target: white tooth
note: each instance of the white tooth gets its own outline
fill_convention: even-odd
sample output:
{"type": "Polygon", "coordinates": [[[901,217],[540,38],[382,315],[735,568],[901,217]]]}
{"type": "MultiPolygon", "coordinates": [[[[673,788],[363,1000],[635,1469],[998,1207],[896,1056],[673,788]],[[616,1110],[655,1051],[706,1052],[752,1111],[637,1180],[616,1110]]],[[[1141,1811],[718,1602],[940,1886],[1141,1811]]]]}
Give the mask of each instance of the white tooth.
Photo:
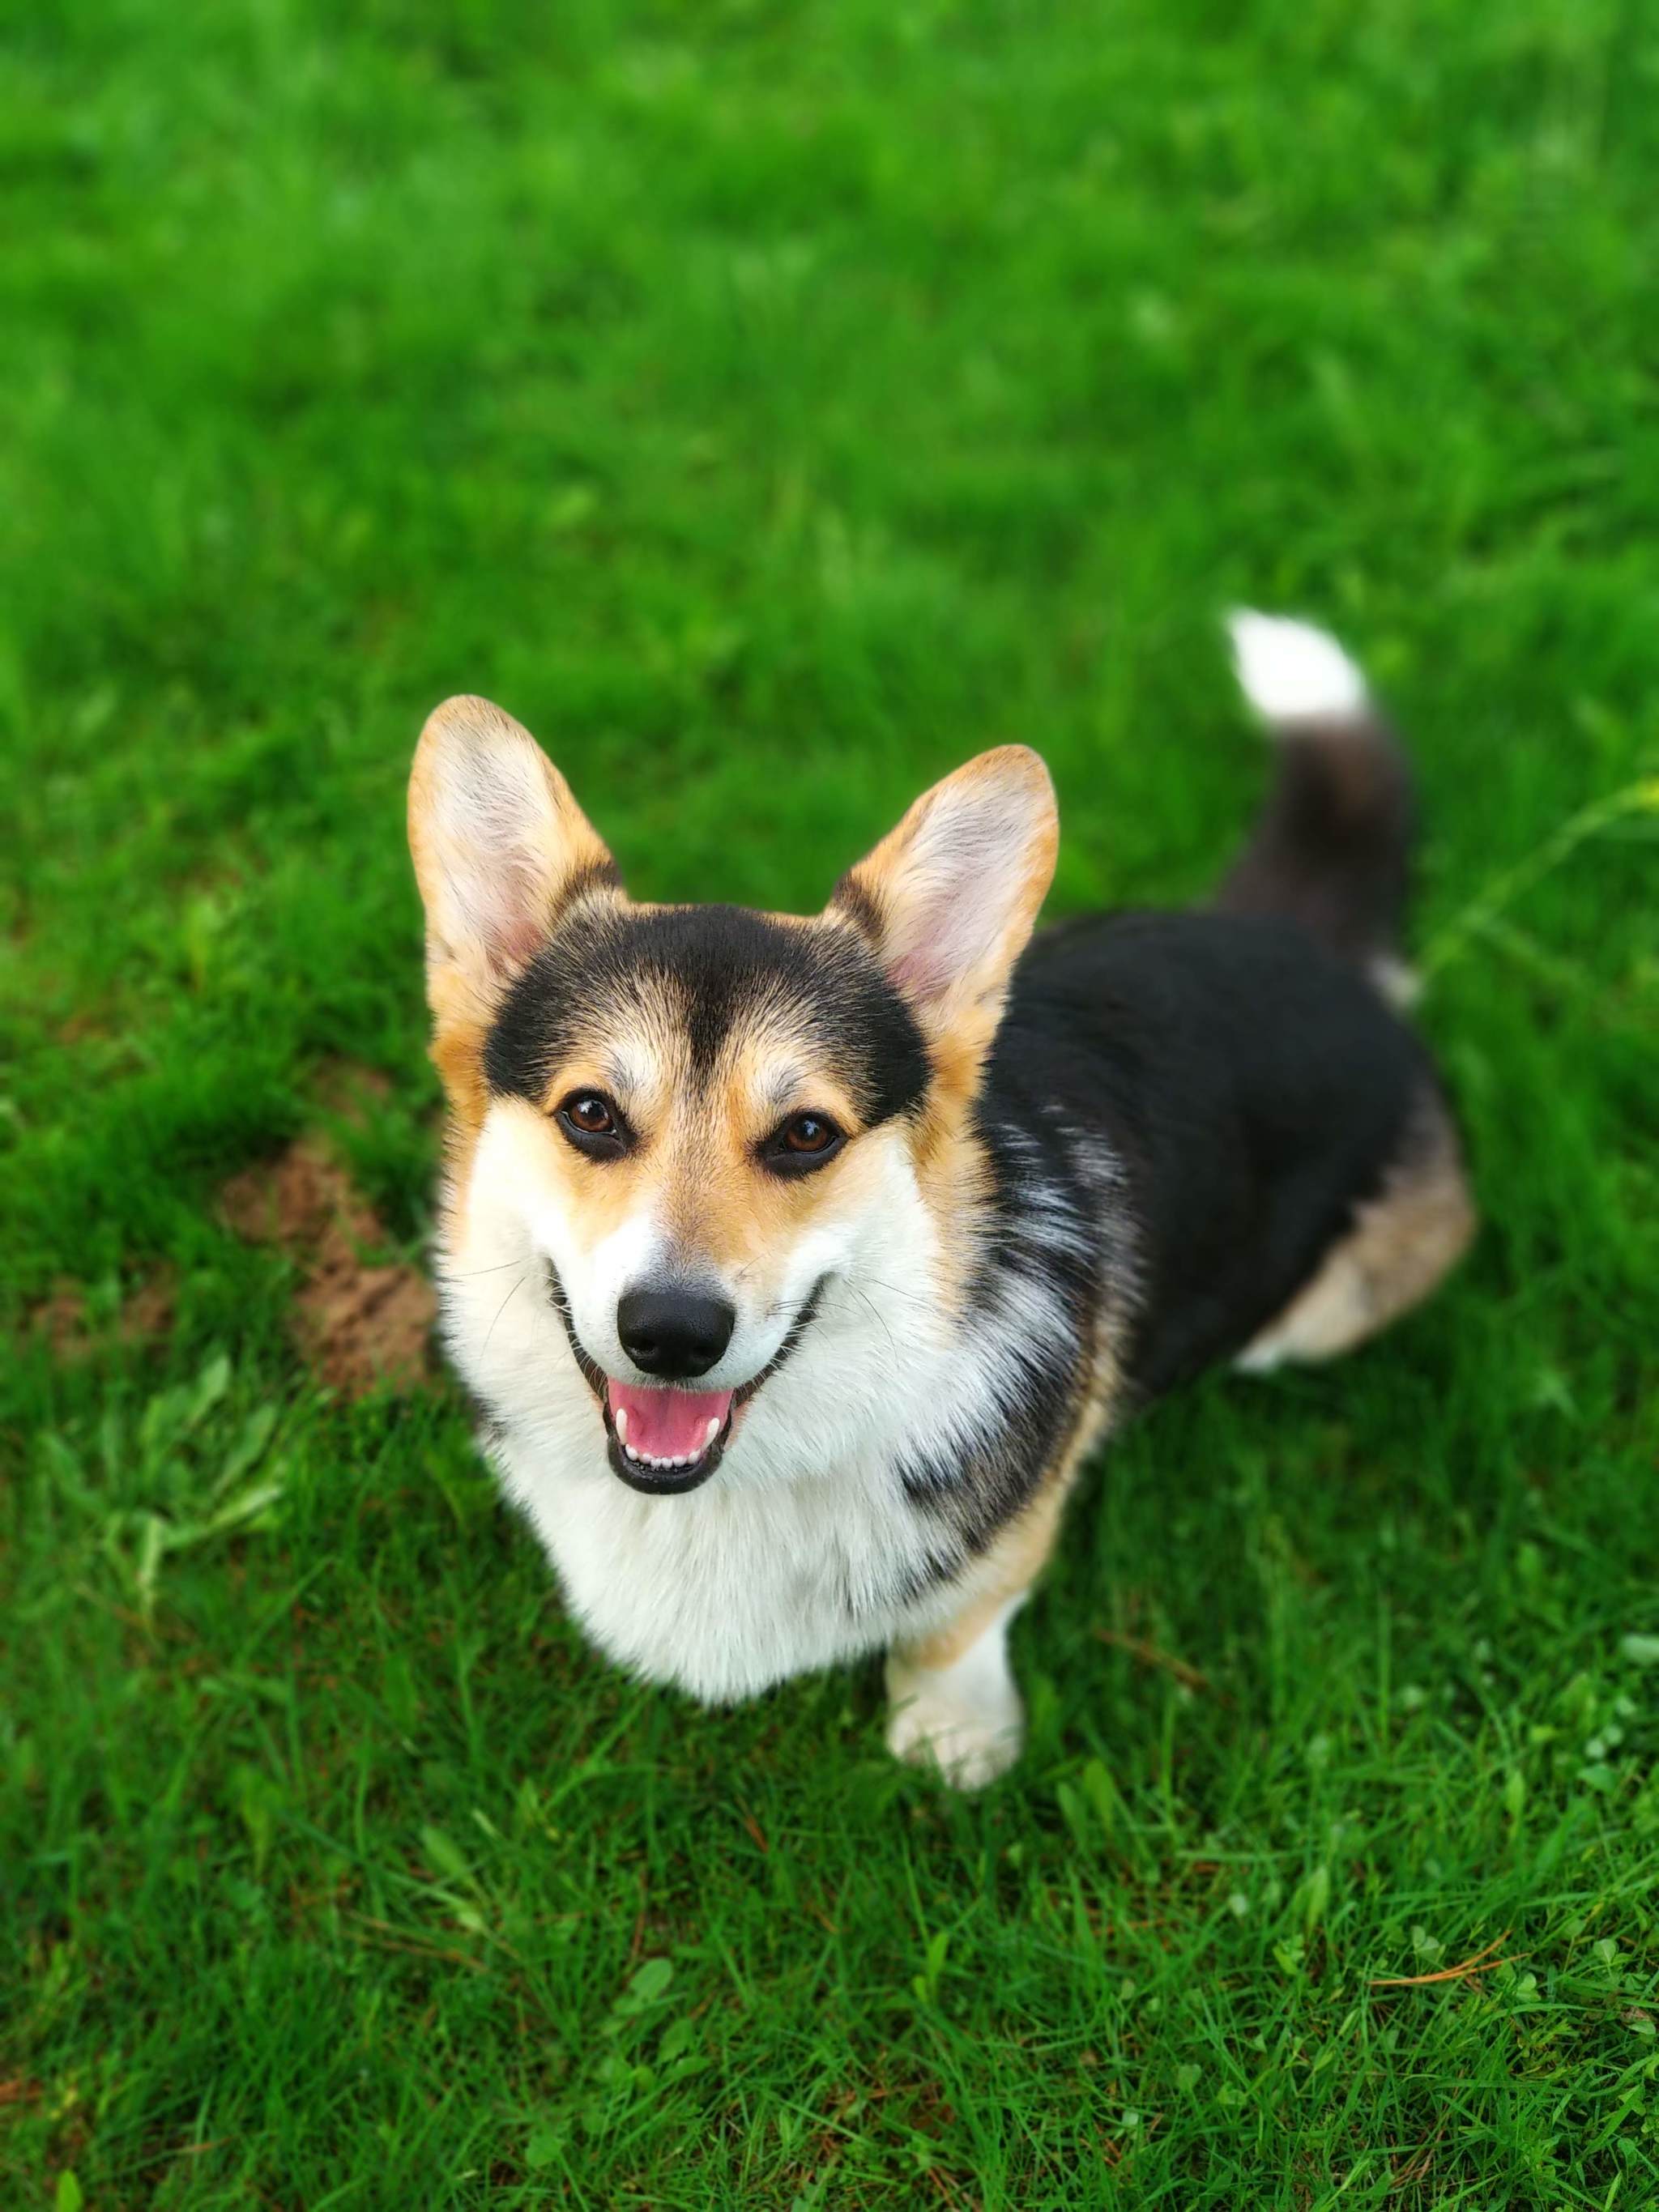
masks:
{"type": "Polygon", "coordinates": [[[720,1417],[710,1417],[707,1424],[703,1449],[706,1450],[718,1435],[722,1425],[722,1422],[720,1417]]]}
{"type": "Polygon", "coordinates": [[[613,1425],[619,1442],[626,1448],[628,1431],[628,1416],[626,1408],[618,1407],[613,1411],[613,1425]]]}

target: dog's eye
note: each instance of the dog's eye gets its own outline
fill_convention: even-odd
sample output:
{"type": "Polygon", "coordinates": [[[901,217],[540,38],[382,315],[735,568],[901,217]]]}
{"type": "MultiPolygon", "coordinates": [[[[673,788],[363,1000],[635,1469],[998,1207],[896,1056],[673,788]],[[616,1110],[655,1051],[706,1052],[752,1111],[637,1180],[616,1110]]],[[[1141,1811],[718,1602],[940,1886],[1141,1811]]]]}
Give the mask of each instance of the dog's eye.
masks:
{"type": "Polygon", "coordinates": [[[761,1155],[764,1164],[776,1174],[796,1175],[808,1172],[823,1164],[840,1150],[845,1140],[844,1133],[827,1115],[804,1110],[787,1118],[763,1145],[761,1155]]]}
{"type": "Polygon", "coordinates": [[[629,1148],[632,1136],[618,1109],[601,1093],[591,1091],[573,1092],[555,1110],[555,1118],[564,1133],[577,1148],[592,1158],[615,1158],[629,1148]]]}

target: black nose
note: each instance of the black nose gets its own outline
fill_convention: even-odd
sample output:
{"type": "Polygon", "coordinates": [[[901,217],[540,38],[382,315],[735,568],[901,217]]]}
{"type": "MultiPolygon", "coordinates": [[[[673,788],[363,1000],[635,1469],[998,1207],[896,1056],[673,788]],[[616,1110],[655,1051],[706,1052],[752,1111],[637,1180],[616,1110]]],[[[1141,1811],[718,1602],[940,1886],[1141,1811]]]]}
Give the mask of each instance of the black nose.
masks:
{"type": "Polygon", "coordinates": [[[731,1339],[736,1310],[721,1299],[695,1291],[634,1289],[622,1296],[617,1309],[617,1328],[622,1345],[636,1366],[647,1374],[665,1378],[684,1379],[702,1376],[721,1358],[731,1339]]]}

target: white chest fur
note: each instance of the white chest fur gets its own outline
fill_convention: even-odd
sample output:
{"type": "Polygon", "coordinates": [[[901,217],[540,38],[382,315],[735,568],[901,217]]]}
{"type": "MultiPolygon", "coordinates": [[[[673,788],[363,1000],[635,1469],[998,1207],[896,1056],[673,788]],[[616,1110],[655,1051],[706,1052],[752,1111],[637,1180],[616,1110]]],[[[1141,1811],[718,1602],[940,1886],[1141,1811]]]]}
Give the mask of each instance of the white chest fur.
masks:
{"type": "Polygon", "coordinates": [[[646,1497],[626,1489],[602,1462],[596,1472],[557,1465],[509,1432],[495,1454],[507,1489],[526,1508],[557,1571],[569,1603],[597,1644],[633,1672],[676,1684],[709,1703],[741,1698],[784,1678],[885,1644],[902,1624],[927,1613],[901,1602],[904,1575],[925,1565],[926,1538],[902,1496],[883,1496],[840,1470],[777,1485],[737,1484],[730,1468],[701,1490],[681,1497],[646,1497]]]}

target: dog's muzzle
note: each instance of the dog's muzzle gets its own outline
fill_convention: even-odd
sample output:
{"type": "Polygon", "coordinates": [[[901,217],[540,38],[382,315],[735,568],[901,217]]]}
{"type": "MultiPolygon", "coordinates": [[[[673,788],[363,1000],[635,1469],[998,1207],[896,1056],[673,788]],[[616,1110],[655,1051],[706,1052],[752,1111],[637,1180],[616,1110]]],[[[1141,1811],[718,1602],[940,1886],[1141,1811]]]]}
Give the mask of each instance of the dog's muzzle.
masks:
{"type": "Polygon", "coordinates": [[[563,1327],[574,1358],[599,1405],[611,1469],[628,1486],[647,1494],[675,1496],[699,1487],[717,1471],[746,1406],[791,1356],[816,1313],[828,1278],[822,1278],[802,1304],[773,1358],[749,1382],[732,1390],[710,1392],[612,1379],[587,1354],[578,1336],[562,1284],[550,1261],[547,1265],[548,1293],[563,1327]]]}

